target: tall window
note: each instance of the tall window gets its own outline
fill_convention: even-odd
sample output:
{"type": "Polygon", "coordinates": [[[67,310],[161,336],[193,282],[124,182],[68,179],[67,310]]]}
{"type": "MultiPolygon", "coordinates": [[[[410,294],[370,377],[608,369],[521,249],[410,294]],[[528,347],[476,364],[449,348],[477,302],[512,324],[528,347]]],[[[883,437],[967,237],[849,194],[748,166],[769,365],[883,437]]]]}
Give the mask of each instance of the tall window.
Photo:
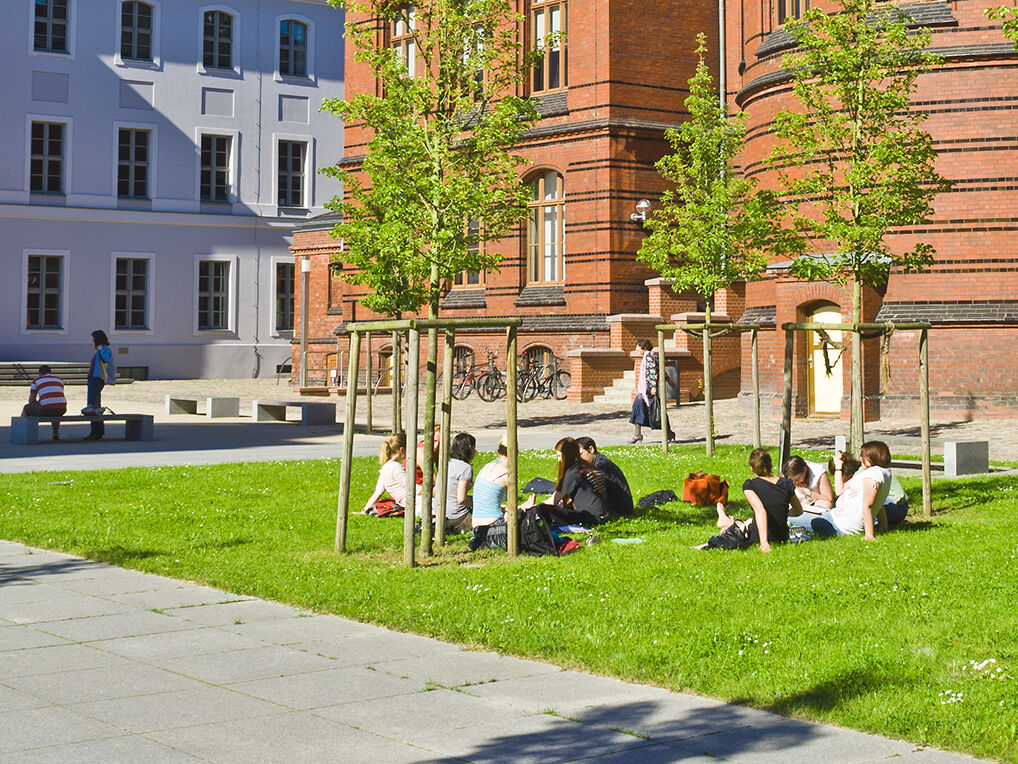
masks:
{"type": "Polygon", "coordinates": [[[68,53],[68,0],[35,0],[34,39],[34,50],[59,53],[68,53]]]}
{"type": "Polygon", "coordinates": [[[566,42],[561,36],[566,29],[566,17],[567,9],[565,0],[532,0],[531,23],[532,46],[537,50],[543,50],[544,54],[539,64],[534,68],[532,92],[558,89],[566,86],[566,42]]]}
{"type": "Polygon", "coordinates": [[[122,198],[148,198],[149,164],[149,145],[150,133],[146,130],[121,128],[119,132],[118,151],[118,196],[122,198]]]}
{"type": "MultiPolygon", "coordinates": [[[[453,280],[453,286],[462,287],[480,286],[482,282],[482,275],[480,271],[463,271],[456,274],[453,280]]],[[[481,250],[481,244],[477,239],[479,232],[479,222],[476,220],[470,220],[467,227],[468,238],[467,249],[468,254],[472,257],[477,256],[481,250]]]]}
{"type": "Polygon", "coordinates": [[[121,3],[121,59],[152,61],[152,6],[145,3],[133,0],[121,3]]]}
{"type": "Polygon", "coordinates": [[[281,262],[276,264],[275,283],[275,320],[274,327],[277,332],[294,331],[295,267],[293,262],[285,263],[281,262]]]}
{"type": "Polygon", "coordinates": [[[279,71],[281,75],[307,77],[307,25],[295,20],[285,20],[280,23],[279,60],[279,71]]]}
{"type": "Polygon", "coordinates": [[[35,193],[64,194],[63,181],[64,149],[64,125],[60,123],[33,122],[31,126],[30,191],[35,193]]]}
{"type": "Polygon", "coordinates": [[[200,200],[206,202],[228,202],[230,190],[230,165],[231,140],[230,136],[202,135],[201,142],[200,195],[200,200]]]}
{"type": "Polygon", "coordinates": [[[143,258],[116,258],[114,325],[117,330],[135,330],[148,328],[148,283],[149,261],[143,258]]]}
{"type": "Polygon", "coordinates": [[[406,14],[391,22],[390,29],[390,46],[405,69],[409,77],[415,77],[416,49],[413,35],[415,20],[415,9],[412,5],[406,9],[406,14]]]}
{"type": "Polygon", "coordinates": [[[278,194],[278,205],[285,207],[305,207],[305,162],[307,150],[307,143],[292,141],[279,141],[278,148],[278,174],[277,178],[278,194]]]}
{"type": "Polygon", "coordinates": [[[808,4],[807,0],[777,0],[776,7],[777,21],[778,25],[782,25],[790,18],[800,18],[804,12],[808,9],[808,4]]]}
{"type": "Polygon", "coordinates": [[[198,307],[198,330],[228,330],[229,278],[229,261],[199,261],[198,307]]]}
{"type": "Polygon", "coordinates": [[[62,303],[62,266],[63,258],[58,256],[29,255],[28,260],[26,329],[62,329],[61,307],[62,303]]]}
{"type": "Polygon", "coordinates": [[[527,234],[528,256],[528,282],[554,282],[564,280],[564,188],[562,175],[549,170],[531,182],[532,200],[528,205],[528,227],[527,234]]]}
{"type": "Polygon", "coordinates": [[[225,69],[233,68],[232,50],[233,46],[233,17],[228,13],[221,11],[207,11],[204,15],[203,63],[207,67],[225,69]]]}

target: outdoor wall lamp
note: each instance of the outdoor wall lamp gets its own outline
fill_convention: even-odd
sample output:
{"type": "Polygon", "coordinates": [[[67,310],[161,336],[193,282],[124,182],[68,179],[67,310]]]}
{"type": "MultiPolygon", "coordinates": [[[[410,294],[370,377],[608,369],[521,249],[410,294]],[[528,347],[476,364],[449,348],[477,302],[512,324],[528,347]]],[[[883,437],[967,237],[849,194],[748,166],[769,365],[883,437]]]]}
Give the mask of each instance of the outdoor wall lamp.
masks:
{"type": "Polygon", "coordinates": [[[641,199],[636,205],[636,209],[637,211],[631,214],[631,220],[635,222],[640,221],[646,221],[647,213],[651,207],[650,201],[646,199],[641,199]]]}

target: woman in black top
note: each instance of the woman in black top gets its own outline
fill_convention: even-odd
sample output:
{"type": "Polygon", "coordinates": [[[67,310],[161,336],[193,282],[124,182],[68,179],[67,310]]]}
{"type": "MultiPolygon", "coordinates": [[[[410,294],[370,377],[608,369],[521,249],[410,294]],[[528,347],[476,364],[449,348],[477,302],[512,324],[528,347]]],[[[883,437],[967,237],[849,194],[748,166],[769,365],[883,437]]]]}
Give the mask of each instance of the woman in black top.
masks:
{"type": "Polygon", "coordinates": [[[749,459],[749,465],[755,476],[745,481],[742,487],[745,495],[754,513],[754,523],[749,536],[758,538],[761,552],[770,552],[770,542],[785,542],[789,538],[787,521],[789,515],[796,516],[802,513],[802,507],[795,493],[795,485],[787,478],[772,475],[772,466],[770,454],[762,448],[752,450],[749,459]]]}
{"type": "Polygon", "coordinates": [[[551,503],[560,505],[568,511],[576,514],[575,522],[596,524],[611,519],[606,493],[607,480],[601,471],[586,464],[580,457],[580,446],[574,438],[564,438],[555,445],[559,455],[559,468],[557,485],[551,503]]]}

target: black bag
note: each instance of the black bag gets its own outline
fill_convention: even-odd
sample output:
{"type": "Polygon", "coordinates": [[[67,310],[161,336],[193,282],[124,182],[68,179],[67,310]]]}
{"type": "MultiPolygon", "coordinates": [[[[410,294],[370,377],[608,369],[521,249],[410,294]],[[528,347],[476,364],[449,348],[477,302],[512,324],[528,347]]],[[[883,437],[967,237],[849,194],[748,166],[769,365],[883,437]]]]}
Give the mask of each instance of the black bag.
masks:
{"type": "Polygon", "coordinates": [[[661,410],[660,395],[655,395],[650,397],[649,410],[649,417],[652,429],[660,429],[661,425],[661,410]]]}
{"type": "Polygon", "coordinates": [[[665,489],[654,492],[639,499],[636,505],[642,508],[650,508],[673,502],[679,501],[679,498],[673,490],[669,489],[665,489]]]}
{"type": "Polygon", "coordinates": [[[519,541],[520,551],[531,555],[538,556],[551,554],[558,556],[558,545],[552,530],[553,523],[550,514],[544,506],[540,505],[524,510],[521,514],[519,522],[519,541]]]}
{"type": "Polygon", "coordinates": [[[529,481],[523,489],[523,493],[544,494],[550,494],[555,491],[556,483],[545,478],[535,477],[529,481]]]}
{"type": "Polygon", "coordinates": [[[508,546],[507,535],[508,527],[506,523],[501,522],[490,525],[477,527],[473,529],[473,536],[469,544],[470,551],[474,551],[483,548],[492,548],[506,550],[508,546]]]}
{"type": "Polygon", "coordinates": [[[751,520],[745,523],[736,522],[720,533],[707,541],[707,548],[711,549],[718,548],[730,550],[741,549],[746,549],[754,543],[754,524],[751,520]]]}

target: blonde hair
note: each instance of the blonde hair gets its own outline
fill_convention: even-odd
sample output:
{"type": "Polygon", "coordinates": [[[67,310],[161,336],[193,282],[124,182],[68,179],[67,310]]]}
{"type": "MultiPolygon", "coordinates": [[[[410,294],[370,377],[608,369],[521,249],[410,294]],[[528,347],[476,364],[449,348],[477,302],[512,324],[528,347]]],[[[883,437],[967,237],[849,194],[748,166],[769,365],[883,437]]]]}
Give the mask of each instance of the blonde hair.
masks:
{"type": "Polygon", "coordinates": [[[406,434],[401,432],[395,434],[381,444],[379,454],[379,465],[384,464],[390,460],[402,449],[405,451],[406,445],[406,434]]]}

